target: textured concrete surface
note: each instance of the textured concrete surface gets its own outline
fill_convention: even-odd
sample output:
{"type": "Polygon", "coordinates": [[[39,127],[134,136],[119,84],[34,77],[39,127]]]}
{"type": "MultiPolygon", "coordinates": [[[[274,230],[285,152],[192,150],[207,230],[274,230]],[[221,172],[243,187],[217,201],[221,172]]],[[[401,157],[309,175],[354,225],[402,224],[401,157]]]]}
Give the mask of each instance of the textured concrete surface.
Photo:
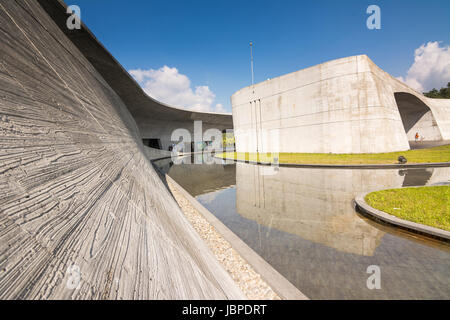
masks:
{"type": "Polygon", "coordinates": [[[233,118],[237,152],[296,152],[319,153],[370,153],[404,151],[410,148],[408,141],[413,140],[416,131],[424,141],[450,140],[450,99],[430,99],[415,91],[377,67],[365,54],[335,60],[275,78],[241,89],[232,96],[233,118]]]}
{"type": "Polygon", "coordinates": [[[127,107],[137,124],[142,138],[149,139],[160,139],[163,150],[167,150],[171,142],[171,135],[174,130],[180,128],[190,131],[193,138],[193,121],[203,121],[203,132],[211,128],[222,130],[232,128],[232,119],[231,114],[227,114],[196,112],[176,108],[157,101],[148,96],[130,75],[96,38],[83,23],[81,30],[69,30],[66,26],[67,16],[65,3],[60,0],[37,0],[46,11],[65,35],[98,72],[121,99],[127,107]]]}
{"type": "Polygon", "coordinates": [[[121,98],[102,76],[64,34],[35,0],[2,0],[0,7],[0,299],[235,299],[246,298],[189,223],[145,156],[136,123],[121,98]]]}

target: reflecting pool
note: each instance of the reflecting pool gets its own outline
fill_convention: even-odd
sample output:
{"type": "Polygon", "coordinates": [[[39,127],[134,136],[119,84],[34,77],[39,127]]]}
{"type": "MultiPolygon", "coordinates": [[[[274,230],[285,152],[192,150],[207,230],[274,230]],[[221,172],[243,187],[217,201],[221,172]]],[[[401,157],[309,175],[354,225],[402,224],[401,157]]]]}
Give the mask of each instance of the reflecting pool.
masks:
{"type": "Polygon", "coordinates": [[[307,296],[313,299],[450,299],[450,245],[441,242],[427,239],[418,235],[383,225],[366,218],[355,211],[353,200],[358,193],[393,187],[446,184],[450,183],[450,168],[402,169],[313,169],[281,167],[277,169],[270,167],[244,163],[218,164],[185,164],[173,165],[169,159],[154,163],[166,172],[218,218],[230,229],[307,296]],[[381,289],[369,290],[366,283],[369,276],[366,269],[372,265],[379,266],[381,273],[381,289]]]}

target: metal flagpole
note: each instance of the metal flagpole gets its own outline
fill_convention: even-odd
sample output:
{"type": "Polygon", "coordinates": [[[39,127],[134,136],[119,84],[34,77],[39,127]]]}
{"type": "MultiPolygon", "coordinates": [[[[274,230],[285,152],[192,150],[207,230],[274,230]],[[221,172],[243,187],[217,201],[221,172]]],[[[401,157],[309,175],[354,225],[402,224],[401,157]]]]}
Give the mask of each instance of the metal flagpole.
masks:
{"type": "Polygon", "coordinates": [[[254,78],[253,63],[253,59],[252,48],[253,44],[254,43],[250,42],[251,59],[251,71],[252,81],[252,85],[254,85],[254,78]]]}

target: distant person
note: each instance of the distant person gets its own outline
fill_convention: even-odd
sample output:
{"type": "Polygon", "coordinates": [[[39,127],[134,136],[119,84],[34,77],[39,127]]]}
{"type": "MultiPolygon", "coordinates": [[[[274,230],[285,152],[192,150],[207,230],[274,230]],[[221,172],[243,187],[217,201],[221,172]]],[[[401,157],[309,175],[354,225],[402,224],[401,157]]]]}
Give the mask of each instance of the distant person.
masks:
{"type": "Polygon", "coordinates": [[[416,132],[415,137],[415,142],[417,142],[419,138],[419,134],[420,133],[416,132]]]}

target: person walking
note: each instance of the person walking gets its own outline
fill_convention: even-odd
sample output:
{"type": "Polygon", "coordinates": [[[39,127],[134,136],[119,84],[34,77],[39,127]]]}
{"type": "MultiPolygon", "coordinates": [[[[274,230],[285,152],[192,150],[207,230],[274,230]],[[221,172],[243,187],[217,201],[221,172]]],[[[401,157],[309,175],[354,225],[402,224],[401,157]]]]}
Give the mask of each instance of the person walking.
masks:
{"type": "Polygon", "coordinates": [[[415,142],[417,142],[419,138],[419,134],[420,133],[416,132],[415,137],[415,142]]]}

